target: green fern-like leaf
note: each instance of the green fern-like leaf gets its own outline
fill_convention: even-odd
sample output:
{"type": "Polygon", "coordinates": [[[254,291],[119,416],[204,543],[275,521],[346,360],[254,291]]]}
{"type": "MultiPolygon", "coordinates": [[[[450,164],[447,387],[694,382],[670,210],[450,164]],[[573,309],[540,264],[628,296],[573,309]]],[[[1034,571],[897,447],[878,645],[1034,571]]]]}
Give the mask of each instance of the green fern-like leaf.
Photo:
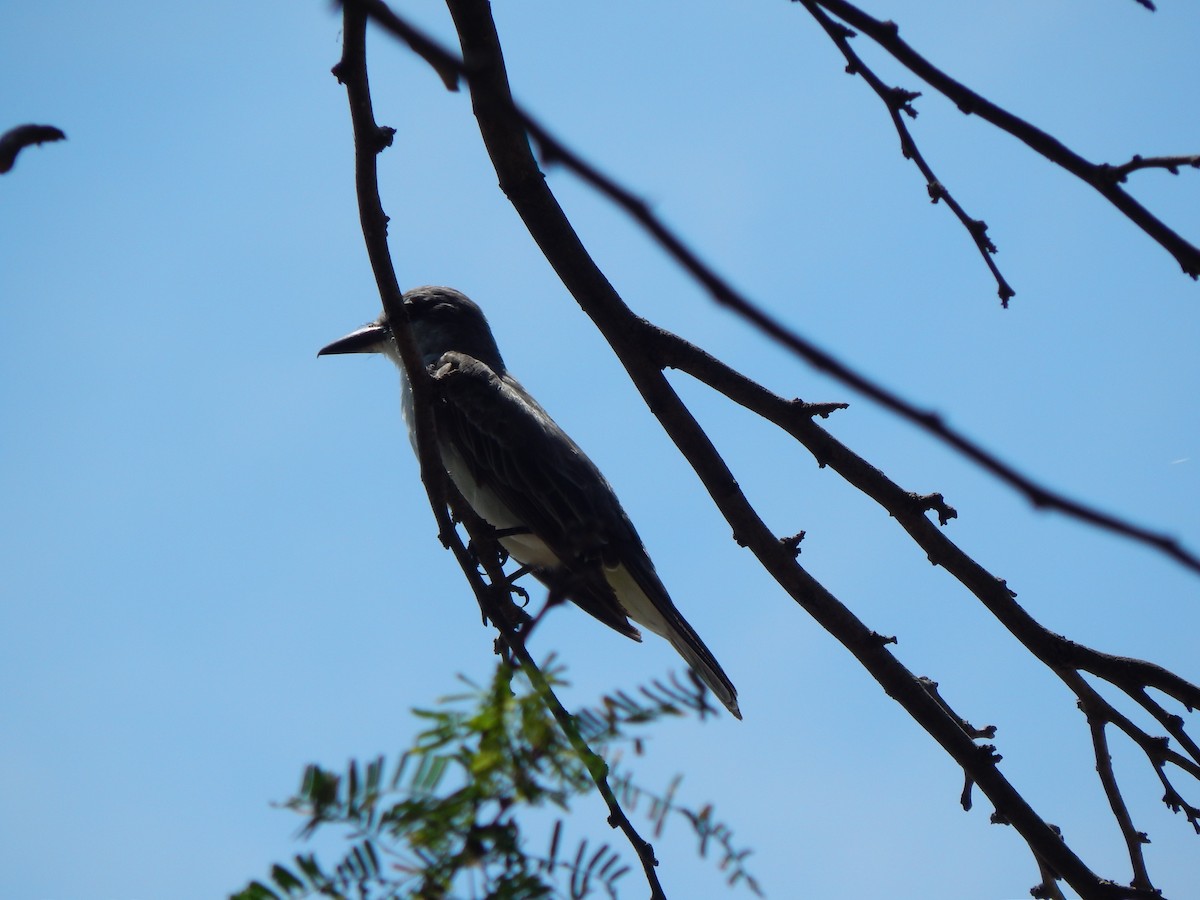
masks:
{"type": "MultiPolygon", "coordinates": [[[[314,855],[297,855],[290,866],[276,865],[271,871],[271,887],[254,880],[233,900],[292,900],[310,895],[332,898],[450,900],[466,885],[472,897],[519,900],[559,897],[618,896],[618,883],[630,870],[617,848],[580,841],[571,852],[563,853],[563,822],[556,822],[546,854],[533,853],[520,826],[523,810],[551,803],[568,812],[574,799],[593,790],[593,777],[546,706],[542,695],[502,663],[486,687],[461,679],[470,689],[442,698],[434,709],[413,710],[425,728],[391,767],[382,756],[363,764],[352,761],[339,773],[312,764],[305,769],[298,793],[282,805],[306,817],[302,837],[332,826],[343,830],[353,843],[333,869],[323,868],[314,855]]],[[[712,712],[701,687],[674,679],[656,683],[633,694],[617,691],[574,717],[588,743],[607,752],[608,761],[595,757],[628,815],[641,806],[658,836],[669,818],[682,815],[697,834],[701,856],[716,846],[728,882],[762,893],[743,865],[747,852],[733,847],[731,829],[714,820],[711,805],[693,811],[674,802],[680,779],[676,778],[661,795],[643,790],[620,767],[620,746],[642,747],[631,732],[659,719],[693,712],[702,717],[712,712]]],[[[563,671],[550,659],[541,673],[552,690],[563,685],[563,671]]]]}

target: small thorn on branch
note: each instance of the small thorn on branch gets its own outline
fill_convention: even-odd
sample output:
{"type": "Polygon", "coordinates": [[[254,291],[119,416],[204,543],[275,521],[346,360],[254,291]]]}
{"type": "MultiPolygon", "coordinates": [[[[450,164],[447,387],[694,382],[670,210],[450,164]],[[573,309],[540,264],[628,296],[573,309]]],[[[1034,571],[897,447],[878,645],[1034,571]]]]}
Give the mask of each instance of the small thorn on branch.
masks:
{"type": "Polygon", "coordinates": [[[396,129],[389,126],[378,126],[375,135],[375,145],[374,152],[378,154],[388,147],[392,146],[396,132],[396,129]]]}
{"type": "Polygon", "coordinates": [[[818,416],[822,418],[828,418],[831,413],[848,408],[849,402],[806,402],[795,397],[791,402],[798,413],[812,417],[818,416]]]}
{"type": "Polygon", "coordinates": [[[947,525],[950,520],[958,517],[956,509],[946,503],[942,494],[937,492],[926,494],[909,493],[909,497],[920,512],[933,511],[937,512],[939,524],[943,526],[947,525]]]}
{"type": "Polygon", "coordinates": [[[894,85],[888,92],[886,99],[888,103],[893,109],[903,112],[913,118],[917,118],[918,112],[912,105],[912,101],[922,96],[921,92],[911,91],[894,85]]]}
{"type": "MultiPolygon", "coordinates": [[[[977,219],[969,220],[968,228],[974,238],[983,245],[987,252],[993,255],[998,254],[998,249],[988,235],[988,224],[983,220],[977,219]]],[[[1008,288],[1008,296],[1012,296],[1015,292],[1008,288]]],[[[1003,286],[1007,289],[1007,283],[1003,286]]]]}
{"type": "Polygon", "coordinates": [[[781,544],[791,552],[794,557],[798,557],[801,552],[800,545],[806,534],[803,530],[795,534],[780,539],[781,544]]]}

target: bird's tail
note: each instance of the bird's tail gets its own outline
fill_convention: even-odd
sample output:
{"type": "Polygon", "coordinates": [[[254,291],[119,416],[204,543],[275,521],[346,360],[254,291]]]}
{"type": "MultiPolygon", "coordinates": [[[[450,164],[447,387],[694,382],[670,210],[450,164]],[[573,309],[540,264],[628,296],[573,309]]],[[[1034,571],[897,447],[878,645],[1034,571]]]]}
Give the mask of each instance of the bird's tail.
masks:
{"type": "Polygon", "coordinates": [[[605,573],[624,609],[634,621],[669,641],[700,679],[736,718],[742,718],[737,701],[737,690],[707,646],[674,605],[647,558],[645,564],[631,569],[623,563],[605,573]]]}
{"type": "Polygon", "coordinates": [[[737,702],[737,690],[718,662],[702,641],[681,616],[679,622],[683,627],[672,627],[669,632],[663,635],[688,664],[694,672],[722,703],[734,717],[740,720],[742,716],[737,702]]]}

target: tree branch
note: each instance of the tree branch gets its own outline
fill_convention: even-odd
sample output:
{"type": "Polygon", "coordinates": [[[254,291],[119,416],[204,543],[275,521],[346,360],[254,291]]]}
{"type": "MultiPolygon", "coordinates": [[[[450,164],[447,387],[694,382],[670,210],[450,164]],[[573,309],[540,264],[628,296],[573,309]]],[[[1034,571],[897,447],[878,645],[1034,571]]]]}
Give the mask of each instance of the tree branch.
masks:
{"type": "MultiPolygon", "coordinates": [[[[932,563],[943,567],[975,595],[1006,629],[1068,686],[1091,715],[1098,715],[1102,702],[1104,715],[1139,745],[1168,791],[1164,801],[1173,809],[1186,811],[1190,823],[1200,832],[1200,821],[1165,776],[1164,765],[1169,762],[1200,782],[1200,746],[1186,733],[1182,718],[1170,714],[1145,694],[1151,686],[1190,709],[1200,708],[1200,688],[1154,663],[1100,652],[1047,630],[1018,603],[1004,581],[983,569],[925,516],[930,501],[913,492],[906,491],[811,420],[805,405],[779,397],[679,337],[661,329],[654,329],[651,355],[662,364],[684,371],[766,420],[771,421],[807,448],[821,467],[830,467],[861,492],[875,499],[923,550],[932,563]],[[1167,738],[1154,738],[1140,730],[1097,695],[1079,675],[1086,671],[1112,684],[1151,713],[1187,753],[1186,757],[1166,747],[1167,738]]],[[[938,514],[944,526],[947,515],[939,494],[938,514]]]]}
{"type": "Polygon", "coordinates": [[[975,114],[1021,141],[1033,150],[1094,188],[1141,230],[1157,242],[1176,259],[1184,273],[1195,279],[1200,278],[1200,249],[1183,238],[1125,192],[1111,176],[1112,167],[1090,162],[1049,134],[995,104],[946,74],[900,38],[898,24],[876,19],[846,0],[812,0],[854,29],[868,36],[900,63],[953,102],[964,114],[975,114]]]}
{"type": "Polygon", "coordinates": [[[501,567],[499,548],[492,531],[451,488],[437,448],[432,399],[433,386],[416,349],[387,243],[387,218],[379,198],[376,157],[392,140],[394,129],[379,127],[375,121],[369,91],[365,45],[366,15],[361,7],[349,2],[343,9],[343,55],[333,72],[347,90],[355,141],[356,185],[364,239],[386,314],[395,334],[413,393],[420,473],[439,529],[439,540],[454,553],[485,615],[497,629],[506,648],[516,658],[581,759],[609,809],[609,824],[625,833],[642,865],[654,900],[666,900],[654,868],[657,864],[651,844],[640,836],[621,807],[607,781],[608,766],[590,748],[524,645],[511,599],[510,584],[501,567]],[[451,506],[470,534],[474,554],[462,541],[451,519],[451,506]],[[477,570],[477,562],[481,562],[488,576],[486,583],[477,570]]]}
{"type": "Polygon", "coordinates": [[[986,222],[970,217],[932,170],[917,145],[901,116],[902,112],[915,119],[918,114],[910,102],[921,95],[898,88],[887,86],[877,74],[864,63],[849,43],[855,33],[840,23],[835,22],[812,0],[799,0],[830,37],[847,60],[846,73],[861,75],[886,106],[899,137],[903,156],[913,161],[926,179],[928,193],[933,204],[944,201],[968,232],[997,283],[998,293],[1002,306],[1007,308],[1009,299],[1016,294],[1000,272],[993,258],[998,249],[988,236],[986,222]]]}
{"type": "Polygon", "coordinates": [[[53,126],[28,124],[15,127],[0,135],[0,175],[11,170],[20,151],[29,146],[66,139],[66,135],[59,129],[53,126]]]}
{"type": "Polygon", "coordinates": [[[1122,183],[1126,181],[1129,174],[1135,171],[1154,168],[1165,169],[1173,175],[1178,175],[1181,167],[1200,168],[1200,154],[1190,155],[1151,157],[1145,158],[1135,154],[1128,162],[1118,165],[1101,164],[1101,170],[1116,182],[1122,183]]]}

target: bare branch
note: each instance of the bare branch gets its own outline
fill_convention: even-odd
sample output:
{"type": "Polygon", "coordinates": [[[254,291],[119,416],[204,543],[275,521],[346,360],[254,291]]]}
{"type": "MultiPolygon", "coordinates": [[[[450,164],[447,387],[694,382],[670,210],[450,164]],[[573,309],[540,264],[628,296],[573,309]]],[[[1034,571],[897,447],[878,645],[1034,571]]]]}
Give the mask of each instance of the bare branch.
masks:
{"type": "Polygon", "coordinates": [[[1102,171],[1115,181],[1121,183],[1125,182],[1129,174],[1135,171],[1154,168],[1165,169],[1173,175],[1178,175],[1181,167],[1188,167],[1200,169],[1200,154],[1190,155],[1154,157],[1144,157],[1135,154],[1128,162],[1118,165],[1101,164],[1102,171]]]}
{"type": "Polygon", "coordinates": [[[956,104],[964,114],[975,114],[1020,140],[1033,150],[1093,187],[1140,229],[1157,242],[1173,256],[1186,274],[1195,279],[1200,278],[1200,249],[1183,238],[1120,188],[1111,176],[1110,167],[1090,162],[1049,134],[993,103],[948,75],[916,51],[899,36],[899,28],[895,22],[877,20],[846,0],[811,0],[856,30],[868,36],[900,63],[956,104]]]}
{"type": "Polygon", "coordinates": [[[1041,485],[946,424],[939,414],[918,408],[884,386],[867,378],[786,326],[739,293],[706,264],[655,216],[645,203],[576,156],[514,106],[514,112],[542,150],[544,158],[561,162],[609,197],[640,223],[666,250],[706,288],[718,303],[725,305],[812,365],[943,441],[1024,496],[1036,508],[1053,510],[1157,549],[1196,573],[1200,573],[1200,557],[1171,537],[1134,524],[1041,485]]]}
{"type": "MultiPolygon", "coordinates": [[[[1136,742],[1149,759],[1166,790],[1165,802],[1174,810],[1183,811],[1200,834],[1200,820],[1166,776],[1164,765],[1173,765],[1200,782],[1200,748],[1186,731],[1181,717],[1170,714],[1145,693],[1152,686],[1189,709],[1200,709],[1200,687],[1151,662],[1108,654],[1080,645],[1046,629],[1018,604],[1005,582],[979,566],[924,515],[935,510],[942,525],[957,513],[938,495],[920,495],[904,490],[806,416],[796,402],[779,397],[674,334],[656,328],[652,353],[661,363],[688,373],[788,433],[809,450],[820,465],[830,467],[856,488],[876,500],[915,541],[934,564],[943,567],[973,593],[1020,642],[1062,680],[1094,716],[1103,707],[1104,716],[1136,742]],[[1110,683],[1146,709],[1180,745],[1188,757],[1166,747],[1164,738],[1154,738],[1136,727],[1088,686],[1079,673],[1088,672],[1110,683]]],[[[969,809],[971,780],[968,775],[962,803],[969,809]]],[[[994,737],[990,729],[973,733],[972,737],[994,737]]]]}
{"type": "Polygon", "coordinates": [[[1124,838],[1134,875],[1132,883],[1135,887],[1152,890],[1153,886],[1146,867],[1141,845],[1149,842],[1145,833],[1137,831],[1116,780],[1107,741],[1106,726],[1112,719],[1109,714],[1113,709],[1081,678],[1069,679],[1080,698],[1079,706],[1086,715],[1093,745],[1096,769],[1111,809],[1124,838]]]}
{"type": "Polygon", "coordinates": [[[66,139],[64,132],[54,126],[28,124],[15,127],[0,135],[0,174],[6,173],[12,169],[21,150],[27,147],[66,139]]]}
{"type": "Polygon", "coordinates": [[[906,159],[911,159],[926,179],[928,193],[933,204],[944,201],[968,232],[997,283],[998,294],[1003,307],[1007,308],[1009,299],[1016,293],[1000,272],[993,258],[998,250],[988,235],[986,222],[970,217],[933,171],[917,145],[901,115],[902,111],[914,119],[917,114],[910,102],[920,95],[894,87],[888,87],[876,73],[864,63],[849,44],[854,32],[833,20],[812,0],[799,0],[835,43],[847,61],[846,72],[861,75],[885,104],[900,139],[901,151],[906,159]]]}

